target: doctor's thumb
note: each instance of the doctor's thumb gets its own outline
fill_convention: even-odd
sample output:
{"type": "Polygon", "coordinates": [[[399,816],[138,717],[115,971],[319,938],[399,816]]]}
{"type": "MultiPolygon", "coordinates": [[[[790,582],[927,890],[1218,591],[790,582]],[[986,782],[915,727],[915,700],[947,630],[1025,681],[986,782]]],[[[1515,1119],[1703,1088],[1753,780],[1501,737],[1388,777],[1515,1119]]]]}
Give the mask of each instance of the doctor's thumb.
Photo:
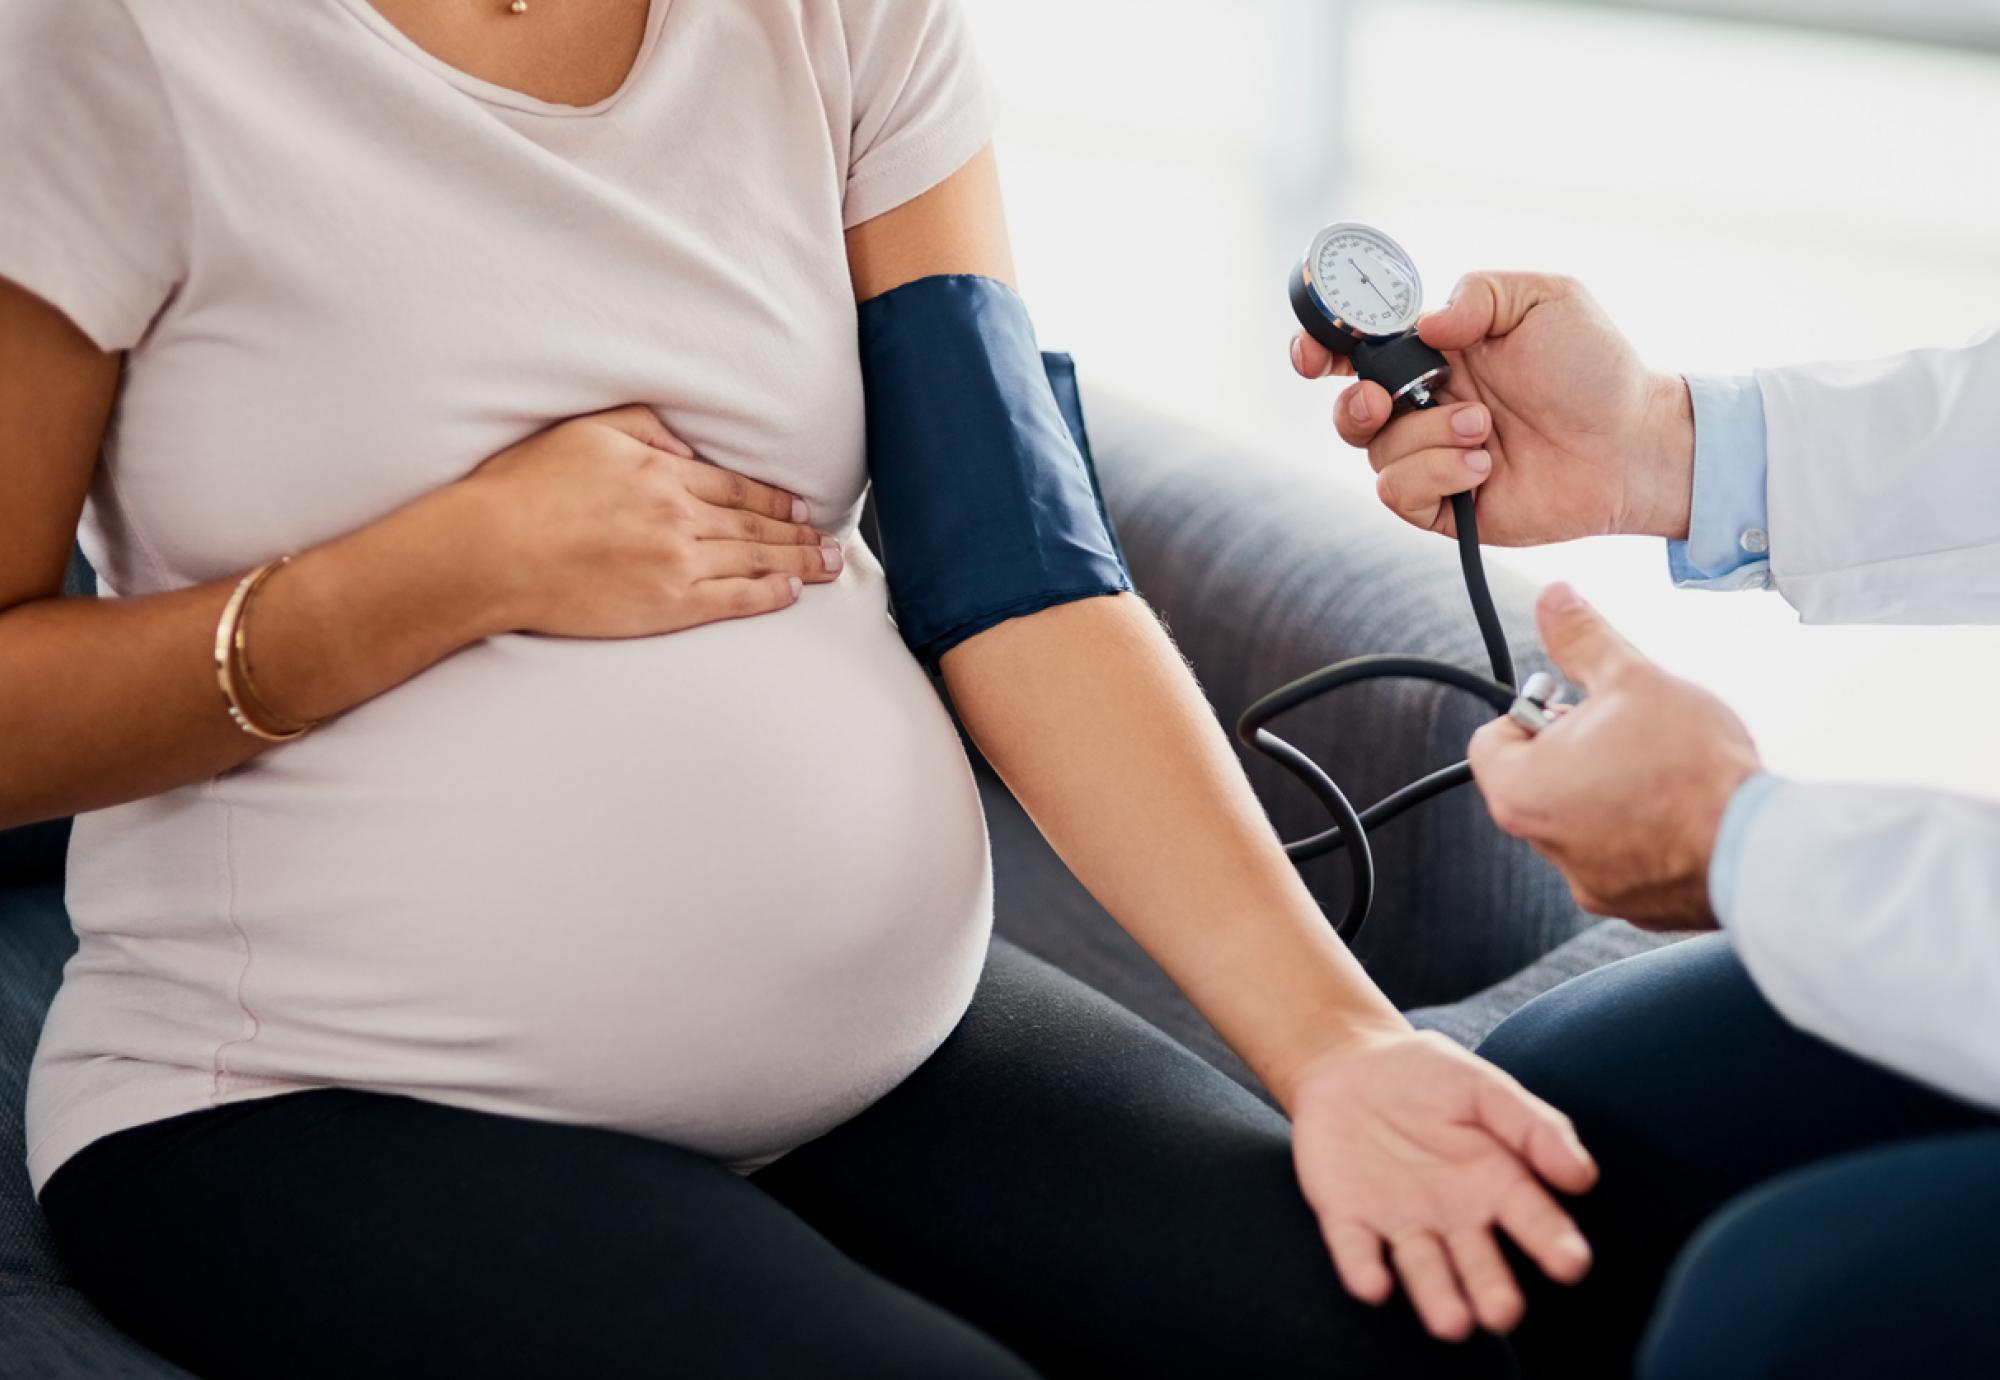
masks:
{"type": "Polygon", "coordinates": [[[1568,280],[1532,273],[1475,271],[1460,278],[1445,306],[1422,317],[1417,326],[1420,338],[1440,350],[1464,350],[1484,339],[1504,336],[1519,328],[1534,308],[1565,296],[1571,290],[1568,280]]]}
{"type": "Polygon", "coordinates": [[[1536,620],[1542,640],[1552,661],[1568,680],[1584,689],[1595,689],[1640,659],[1637,652],[1567,583],[1556,583],[1544,588],[1536,602],[1536,620]]]}

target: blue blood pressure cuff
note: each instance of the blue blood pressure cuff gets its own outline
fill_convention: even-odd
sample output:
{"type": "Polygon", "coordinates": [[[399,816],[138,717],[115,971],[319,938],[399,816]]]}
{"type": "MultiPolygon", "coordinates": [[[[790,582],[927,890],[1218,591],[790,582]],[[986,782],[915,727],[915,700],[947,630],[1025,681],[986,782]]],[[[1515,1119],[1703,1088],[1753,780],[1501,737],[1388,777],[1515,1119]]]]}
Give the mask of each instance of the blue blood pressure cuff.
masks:
{"type": "Polygon", "coordinates": [[[920,279],[865,302],[860,307],[860,354],[866,399],[868,464],[877,519],[877,541],[898,628],[909,648],[928,666],[965,639],[1007,620],[1066,602],[1132,589],[1091,465],[1072,363],[1066,356],[1040,354],[1024,302],[1010,287],[991,278],[953,275],[920,279]]]}

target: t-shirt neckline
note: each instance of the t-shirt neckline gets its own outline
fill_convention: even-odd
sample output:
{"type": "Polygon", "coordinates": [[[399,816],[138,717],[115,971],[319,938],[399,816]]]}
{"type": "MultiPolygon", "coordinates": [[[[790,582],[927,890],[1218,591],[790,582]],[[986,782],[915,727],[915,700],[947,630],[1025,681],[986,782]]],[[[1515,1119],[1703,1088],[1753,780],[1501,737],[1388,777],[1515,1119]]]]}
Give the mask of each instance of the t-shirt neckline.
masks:
{"type": "Polygon", "coordinates": [[[388,44],[455,87],[483,102],[540,116],[560,118],[590,117],[609,111],[638,83],[649,63],[672,0],[650,0],[642,44],[621,84],[611,94],[591,105],[577,106],[542,100],[524,92],[479,78],[441,59],[417,43],[373,7],[369,0],[340,0],[344,7],[388,44]]]}

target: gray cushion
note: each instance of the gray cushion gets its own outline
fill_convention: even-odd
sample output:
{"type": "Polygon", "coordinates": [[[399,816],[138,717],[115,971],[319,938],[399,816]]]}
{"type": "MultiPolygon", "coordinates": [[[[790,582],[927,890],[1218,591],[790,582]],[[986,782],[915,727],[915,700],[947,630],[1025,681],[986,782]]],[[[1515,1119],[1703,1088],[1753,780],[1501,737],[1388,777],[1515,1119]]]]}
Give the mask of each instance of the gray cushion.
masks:
{"type": "Polygon", "coordinates": [[[1420,1009],[1409,1013],[1414,1025],[1439,1031],[1468,1047],[1476,1047],[1508,1017],[1532,999],[1570,979],[1620,959],[1661,947],[1687,936],[1678,934],[1664,935],[1643,931],[1622,920],[1609,919],[1598,921],[1518,973],[1481,992],[1453,1004],[1420,1009]]]}
{"type": "Polygon", "coordinates": [[[62,965],[75,947],[57,883],[0,890],[0,1278],[12,1282],[26,1278],[50,1280],[58,1277],[56,1258],[30,1194],[24,1160],[23,1115],[27,1074],[47,1005],[59,981],[62,965]]]}

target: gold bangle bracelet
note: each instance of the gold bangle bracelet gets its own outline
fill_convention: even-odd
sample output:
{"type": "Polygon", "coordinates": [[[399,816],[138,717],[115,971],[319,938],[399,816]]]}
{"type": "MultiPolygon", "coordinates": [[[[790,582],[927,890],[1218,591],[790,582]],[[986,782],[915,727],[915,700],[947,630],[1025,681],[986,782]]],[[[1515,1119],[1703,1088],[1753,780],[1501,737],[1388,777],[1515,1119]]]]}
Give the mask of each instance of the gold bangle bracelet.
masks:
{"type": "Polygon", "coordinates": [[[267,742],[280,743],[298,739],[316,725],[311,722],[293,729],[271,729],[264,721],[274,717],[256,693],[248,673],[246,617],[251,598],[267,578],[291,559],[288,555],[260,566],[242,578],[225,605],[216,629],[215,660],[218,682],[227,712],[239,730],[267,742]]]}

